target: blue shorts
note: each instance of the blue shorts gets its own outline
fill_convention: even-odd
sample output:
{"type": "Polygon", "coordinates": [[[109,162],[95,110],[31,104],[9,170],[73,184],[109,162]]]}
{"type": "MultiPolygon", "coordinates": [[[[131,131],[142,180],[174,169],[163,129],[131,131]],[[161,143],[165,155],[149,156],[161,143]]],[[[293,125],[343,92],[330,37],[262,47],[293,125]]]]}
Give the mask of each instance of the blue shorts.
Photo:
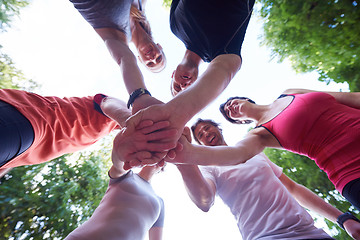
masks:
{"type": "Polygon", "coordinates": [[[27,150],[32,144],[34,140],[34,131],[32,126],[28,119],[21,114],[16,108],[6,102],[0,101],[0,167],[27,150]]]}

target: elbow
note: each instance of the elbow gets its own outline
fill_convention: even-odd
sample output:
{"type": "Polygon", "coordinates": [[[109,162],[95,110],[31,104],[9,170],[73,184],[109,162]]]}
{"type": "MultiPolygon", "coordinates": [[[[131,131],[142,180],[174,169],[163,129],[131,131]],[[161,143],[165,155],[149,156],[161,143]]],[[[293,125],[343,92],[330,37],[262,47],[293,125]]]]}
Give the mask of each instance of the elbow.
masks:
{"type": "Polygon", "coordinates": [[[204,212],[208,212],[213,205],[214,201],[214,197],[210,196],[209,197],[202,199],[201,200],[201,201],[196,204],[198,208],[202,210],[204,212]]]}
{"type": "Polygon", "coordinates": [[[203,211],[203,212],[207,212],[209,211],[213,204],[212,202],[210,203],[205,203],[197,204],[197,207],[203,211]]]}

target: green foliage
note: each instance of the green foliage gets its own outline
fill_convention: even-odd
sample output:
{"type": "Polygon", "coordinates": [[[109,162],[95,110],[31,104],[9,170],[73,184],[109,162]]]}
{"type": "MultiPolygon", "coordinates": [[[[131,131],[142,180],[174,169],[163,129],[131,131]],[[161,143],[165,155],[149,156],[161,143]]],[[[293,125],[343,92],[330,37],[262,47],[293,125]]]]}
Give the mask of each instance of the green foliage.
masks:
{"type": "Polygon", "coordinates": [[[173,0],[163,0],[163,6],[168,9],[170,8],[172,1],[173,0]]]}
{"type": "Polygon", "coordinates": [[[0,235],[5,239],[62,239],[80,224],[89,218],[94,210],[98,205],[106,190],[108,182],[107,171],[109,166],[107,162],[109,159],[103,160],[103,157],[90,154],[89,156],[81,155],[77,158],[77,155],[71,155],[63,156],[50,162],[38,165],[18,167],[9,172],[1,181],[0,190],[1,194],[0,199],[0,235]],[[73,163],[69,163],[71,158],[74,158],[73,163]]]}
{"type": "Polygon", "coordinates": [[[297,1],[281,0],[259,0],[262,5],[260,12],[260,16],[264,19],[264,34],[262,37],[262,43],[271,48],[273,56],[279,57],[280,62],[286,59],[290,60],[294,69],[299,72],[309,72],[315,70],[319,73],[319,80],[329,83],[331,81],[348,83],[351,91],[360,91],[360,85],[360,44],[359,40],[360,32],[360,8],[359,1],[337,0],[316,1],[310,0],[297,1]]]}
{"type": "Polygon", "coordinates": [[[1,52],[2,47],[0,44],[0,89],[9,88],[16,89],[33,90],[39,87],[37,83],[30,79],[26,79],[23,74],[22,71],[18,70],[15,65],[11,58],[7,55],[5,53],[1,52]]]}
{"type": "MultiPolygon", "coordinates": [[[[340,210],[344,212],[349,211],[349,210],[355,213],[359,212],[351,206],[351,204],[346,201],[335,188],[333,184],[329,180],[325,172],[324,172],[316,165],[314,161],[306,157],[283,150],[279,150],[270,148],[266,148],[264,152],[268,156],[270,160],[283,168],[283,172],[290,178],[296,182],[305,186],[318,195],[326,201],[340,210]]],[[[334,229],[337,234],[335,238],[339,240],[342,239],[349,239],[349,237],[346,232],[345,232],[335,224],[330,221],[325,220],[326,224],[328,225],[329,229],[334,229]]]]}
{"type": "Polygon", "coordinates": [[[24,0],[0,0],[0,31],[5,31],[8,26],[9,28],[13,17],[19,15],[19,13],[20,9],[28,5],[30,1],[24,0]]]}

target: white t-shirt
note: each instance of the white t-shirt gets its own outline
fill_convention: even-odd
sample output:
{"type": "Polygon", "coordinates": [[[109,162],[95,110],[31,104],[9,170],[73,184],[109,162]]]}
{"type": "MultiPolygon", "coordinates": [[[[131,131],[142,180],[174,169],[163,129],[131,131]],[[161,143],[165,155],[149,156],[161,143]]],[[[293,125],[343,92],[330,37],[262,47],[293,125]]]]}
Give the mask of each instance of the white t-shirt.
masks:
{"type": "Polygon", "coordinates": [[[218,167],[200,167],[204,177],[213,181],[216,187],[217,194],[230,209],[238,223],[238,227],[244,240],[265,239],[332,239],[323,230],[315,227],[313,219],[307,211],[299,205],[279,179],[283,169],[273,163],[262,153],[249,160],[245,163],[234,166],[218,167]]]}
{"type": "Polygon", "coordinates": [[[149,183],[130,170],[127,174],[119,178],[111,179],[107,190],[99,205],[94,212],[90,219],[83,224],[68,235],[64,240],[87,240],[91,239],[98,240],[137,240],[144,239],[145,235],[152,226],[157,226],[162,227],[164,216],[162,199],[156,195],[149,183]]]}

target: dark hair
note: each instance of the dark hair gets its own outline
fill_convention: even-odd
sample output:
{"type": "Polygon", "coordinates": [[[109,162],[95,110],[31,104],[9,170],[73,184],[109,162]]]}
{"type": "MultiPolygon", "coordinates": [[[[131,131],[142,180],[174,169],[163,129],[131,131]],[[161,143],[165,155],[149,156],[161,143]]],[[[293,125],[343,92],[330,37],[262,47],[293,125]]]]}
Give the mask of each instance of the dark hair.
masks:
{"type": "Polygon", "coordinates": [[[222,133],[222,129],[218,126],[221,125],[217,123],[212,120],[208,119],[204,119],[198,118],[198,119],[195,124],[193,124],[191,128],[193,135],[193,136],[195,140],[198,144],[202,145],[202,144],[199,140],[195,134],[195,130],[198,125],[198,124],[203,123],[207,123],[213,125],[213,126],[218,128],[221,133],[222,133]]]}
{"type": "Polygon", "coordinates": [[[237,120],[233,119],[229,116],[226,114],[225,109],[225,105],[230,101],[236,99],[245,100],[251,103],[256,104],[252,99],[246,97],[242,97],[234,96],[236,97],[232,97],[228,98],[226,102],[220,105],[219,109],[222,114],[225,118],[227,120],[232,123],[237,124],[249,124],[253,122],[252,120],[237,120]]]}

